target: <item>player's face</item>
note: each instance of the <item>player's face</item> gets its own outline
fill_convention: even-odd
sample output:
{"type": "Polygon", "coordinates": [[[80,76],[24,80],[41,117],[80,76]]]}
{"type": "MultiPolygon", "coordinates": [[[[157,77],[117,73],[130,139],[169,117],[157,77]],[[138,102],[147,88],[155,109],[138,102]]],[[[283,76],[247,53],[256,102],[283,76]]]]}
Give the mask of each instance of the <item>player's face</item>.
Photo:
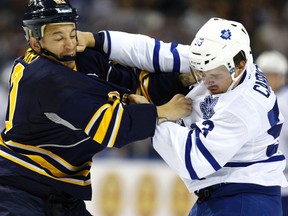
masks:
{"type": "MultiPolygon", "coordinates": [[[[77,41],[75,24],[71,23],[68,23],[64,24],[48,24],[45,28],[44,36],[41,40],[41,46],[61,58],[65,56],[74,56],[76,55],[76,51],[77,41]]],[[[71,68],[75,67],[75,61],[70,61],[66,62],[60,62],[63,64],[71,68]]]]}
{"type": "Polygon", "coordinates": [[[202,79],[204,83],[207,87],[211,94],[218,94],[225,93],[228,89],[229,87],[232,83],[232,79],[228,70],[225,66],[220,66],[214,69],[202,72],[202,79]]]}

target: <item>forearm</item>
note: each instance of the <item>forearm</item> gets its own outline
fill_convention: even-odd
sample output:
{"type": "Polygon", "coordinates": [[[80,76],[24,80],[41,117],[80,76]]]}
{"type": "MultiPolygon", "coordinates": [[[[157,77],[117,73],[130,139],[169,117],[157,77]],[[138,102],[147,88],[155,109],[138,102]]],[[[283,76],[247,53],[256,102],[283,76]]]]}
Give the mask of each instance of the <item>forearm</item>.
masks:
{"type": "Polygon", "coordinates": [[[131,34],[122,32],[112,31],[104,31],[95,36],[96,40],[96,49],[99,51],[104,53],[109,56],[109,58],[127,66],[140,68],[140,69],[152,72],[181,72],[185,73],[190,72],[189,61],[188,56],[189,49],[189,45],[185,45],[172,43],[164,43],[164,42],[144,35],[138,34],[131,34]]]}
{"type": "Polygon", "coordinates": [[[100,52],[112,60],[124,65],[137,68],[151,72],[173,72],[190,73],[189,60],[189,45],[185,45],[173,43],[166,43],[141,34],[131,34],[123,32],[111,31],[104,31],[94,34],[90,32],[85,32],[77,31],[78,42],[77,51],[82,52],[88,47],[93,48],[100,52]]]}

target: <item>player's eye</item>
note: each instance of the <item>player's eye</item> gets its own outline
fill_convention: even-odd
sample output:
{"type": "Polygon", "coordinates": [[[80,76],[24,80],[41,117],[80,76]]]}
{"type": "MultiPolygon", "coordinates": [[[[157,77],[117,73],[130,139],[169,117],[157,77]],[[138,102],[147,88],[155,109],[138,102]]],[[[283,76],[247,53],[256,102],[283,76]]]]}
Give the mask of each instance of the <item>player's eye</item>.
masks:
{"type": "Polygon", "coordinates": [[[58,37],[54,38],[54,41],[59,41],[63,40],[63,37],[58,37]]]}

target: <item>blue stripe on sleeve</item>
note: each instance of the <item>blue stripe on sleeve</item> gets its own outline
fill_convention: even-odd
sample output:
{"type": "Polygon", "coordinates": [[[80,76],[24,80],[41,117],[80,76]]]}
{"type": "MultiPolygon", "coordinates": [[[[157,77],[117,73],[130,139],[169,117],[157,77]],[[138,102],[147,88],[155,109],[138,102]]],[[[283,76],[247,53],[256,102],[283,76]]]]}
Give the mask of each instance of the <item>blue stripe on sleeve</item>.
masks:
{"type": "Polygon", "coordinates": [[[111,37],[109,31],[105,30],[107,37],[108,47],[107,54],[110,58],[111,50],[111,37]]]}
{"type": "Polygon", "coordinates": [[[268,112],[268,116],[269,122],[271,126],[272,127],[268,130],[268,134],[272,135],[274,138],[275,140],[278,136],[279,137],[281,131],[282,125],[283,124],[277,124],[280,122],[279,115],[280,114],[278,105],[276,100],[272,109],[268,112]]]}
{"type": "Polygon", "coordinates": [[[283,155],[279,155],[271,157],[269,159],[265,160],[250,162],[229,162],[223,167],[246,167],[254,164],[261,163],[265,163],[272,162],[281,161],[285,160],[285,156],[283,155]]]}
{"type": "Polygon", "coordinates": [[[273,136],[275,140],[280,135],[283,124],[278,124],[280,125],[276,125],[272,127],[267,131],[269,135],[273,136]]]}
{"type": "Polygon", "coordinates": [[[196,173],[192,166],[192,164],[190,154],[192,146],[191,136],[192,132],[193,131],[190,131],[187,138],[186,142],[185,151],[185,162],[186,168],[192,180],[193,179],[199,179],[199,178],[196,173]]]}
{"type": "Polygon", "coordinates": [[[211,165],[214,169],[216,171],[222,168],[215,159],[212,155],[203,144],[199,136],[200,132],[201,131],[197,128],[195,128],[196,138],[196,144],[198,148],[203,155],[211,165]]]}
{"type": "Polygon", "coordinates": [[[159,57],[160,45],[160,41],[155,39],[155,44],[153,54],[153,65],[155,72],[161,72],[160,68],[159,57]]]}
{"type": "Polygon", "coordinates": [[[174,61],[173,62],[173,72],[179,72],[180,70],[180,57],[177,49],[175,48],[179,45],[175,43],[172,43],[171,46],[170,50],[173,56],[174,61]]]}
{"type": "Polygon", "coordinates": [[[276,125],[279,121],[279,110],[277,102],[277,100],[276,100],[273,107],[268,113],[268,117],[270,125],[272,126],[276,125]]]}

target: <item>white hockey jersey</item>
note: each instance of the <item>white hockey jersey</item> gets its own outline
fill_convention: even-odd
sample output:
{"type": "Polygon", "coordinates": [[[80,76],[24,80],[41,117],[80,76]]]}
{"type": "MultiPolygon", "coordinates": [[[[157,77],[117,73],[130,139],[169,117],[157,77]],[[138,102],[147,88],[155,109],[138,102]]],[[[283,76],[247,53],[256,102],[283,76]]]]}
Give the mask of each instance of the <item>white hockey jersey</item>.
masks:
{"type": "MultiPolygon", "coordinates": [[[[250,63],[239,85],[234,89],[224,94],[215,95],[211,96],[205,86],[201,83],[192,90],[187,96],[193,99],[193,113],[182,121],[186,127],[170,122],[163,123],[157,127],[153,141],[153,146],[167,163],[183,180],[188,188],[192,192],[211,185],[227,182],[242,183],[253,183],[263,185],[279,185],[285,188],[288,184],[283,172],[286,163],[283,155],[278,149],[279,135],[284,119],[278,108],[275,95],[269,86],[265,76],[254,64],[250,63]]],[[[111,59],[123,64],[149,71],[158,71],[169,72],[173,71],[184,72],[189,72],[189,45],[167,43],[145,36],[112,31],[105,31],[105,43],[103,48],[111,59]]]]}
{"type": "Polygon", "coordinates": [[[182,120],[186,127],[181,126],[175,123],[169,122],[162,123],[157,128],[153,140],[153,145],[156,150],[168,164],[171,167],[177,172],[191,192],[219,183],[252,183],[267,186],[273,186],[278,185],[283,187],[287,187],[287,182],[284,176],[283,171],[285,167],[285,158],[282,153],[278,151],[278,140],[283,121],[283,117],[279,111],[275,96],[262,72],[253,64],[249,64],[245,72],[239,85],[234,89],[223,94],[214,95],[210,95],[203,84],[201,84],[191,91],[187,96],[192,98],[193,102],[193,110],[192,115],[182,120]]]}

